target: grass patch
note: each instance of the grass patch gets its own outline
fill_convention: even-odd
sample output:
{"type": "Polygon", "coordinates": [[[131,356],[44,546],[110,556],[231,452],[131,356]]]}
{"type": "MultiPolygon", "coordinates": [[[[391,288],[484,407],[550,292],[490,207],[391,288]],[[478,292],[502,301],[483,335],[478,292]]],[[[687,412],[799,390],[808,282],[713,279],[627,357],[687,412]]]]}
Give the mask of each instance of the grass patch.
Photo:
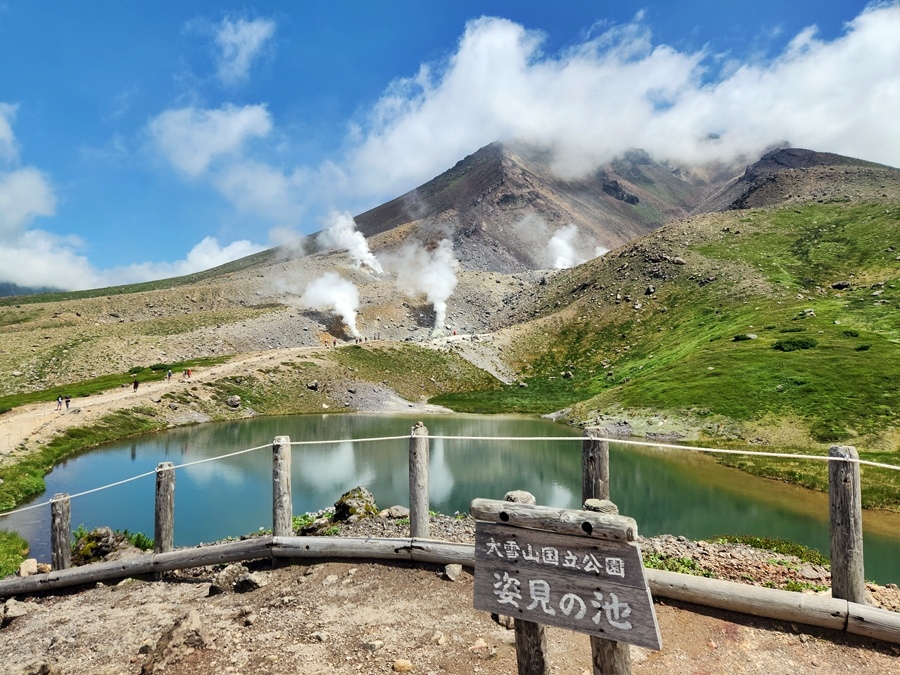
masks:
{"type": "Polygon", "coordinates": [[[134,408],[116,411],[105,416],[89,427],[73,427],[55,437],[40,450],[20,459],[16,464],[0,468],[0,478],[3,482],[0,486],[0,511],[6,511],[43,493],[45,486],[43,478],[58,461],[106,442],[159,430],[164,427],[164,423],[156,419],[151,409],[134,408]]]}
{"type": "Polygon", "coordinates": [[[743,544],[758,549],[770,551],[783,555],[795,556],[803,562],[827,566],[830,564],[830,560],[818,550],[780,538],[776,538],[741,535],[723,535],[708,540],[712,543],[721,544],[743,544]]]}
{"type": "Polygon", "coordinates": [[[816,339],[809,337],[793,337],[776,341],[772,346],[776,351],[789,352],[804,349],[810,349],[815,347],[819,344],[816,339]]]}
{"type": "Polygon", "coordinates": [[[227,356],[195,359],[167,364],[156,364],[131,368],[128,372],[106,375],[74,383],[31,392],[4,396],[0,396],[0,410],[38,402],[53,403],[57,396],[85,397],[130,384],[136,379],[140,382],[163,379],[166,370],[170,369],[174,372],[192,368],[216,365],[227,361],[227,356]]]}
{"type": "Polygon", "coordinates": [[[377,347],[365,345],[352,345],[329,352],[330,358],[350,371],[354,377],[372,382],[381,382],[395,390],[398,394],[409,400],[419,400],[421,396],[430,397],[460,390],[495,391],[501,384],[486,372],[479,369],[453,352],[444,352],[409,344],[399,344],[389,347],[377,347]]]}
{"type": "Polygon", "coordinates": [[[648,568],[693,575],[714,578],[715,576],[713,572],[704,568],[697,562],[690,558],[668,556],[663,554],[651,553],[643,553],[644,566],[648,568]]]}
{"type": "Polygon", "coordinates": [[[25,560],[29,549],[27,541],[15,532],[0,530],[0,578],[4,578],[17,572],[21,563],[25,560]]]}

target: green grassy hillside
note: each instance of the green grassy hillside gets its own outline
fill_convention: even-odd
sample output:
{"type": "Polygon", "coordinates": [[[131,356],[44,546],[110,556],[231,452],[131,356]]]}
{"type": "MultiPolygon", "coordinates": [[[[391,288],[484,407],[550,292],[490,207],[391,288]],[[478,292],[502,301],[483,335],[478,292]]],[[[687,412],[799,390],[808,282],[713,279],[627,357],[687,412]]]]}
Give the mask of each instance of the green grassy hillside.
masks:
{"type": "Polygon", "coordinates": [[[818,443],[850,442],[892,455],[896,449],[890,439],[900,424],[900,209],[896,204],[821,204],[710,215],[671,225],[632,245],[556,277],[538,303],[543,316],[517,345],[516,358],[526,386],[512,385],[499,392],[477,392],[440,397],[435,402],[473,411],[515,410],[544,413],[571,406],[570,419],[588,421],[598,412],[626,409],[722,419],[721,429],[797,420],[818,443]]]}

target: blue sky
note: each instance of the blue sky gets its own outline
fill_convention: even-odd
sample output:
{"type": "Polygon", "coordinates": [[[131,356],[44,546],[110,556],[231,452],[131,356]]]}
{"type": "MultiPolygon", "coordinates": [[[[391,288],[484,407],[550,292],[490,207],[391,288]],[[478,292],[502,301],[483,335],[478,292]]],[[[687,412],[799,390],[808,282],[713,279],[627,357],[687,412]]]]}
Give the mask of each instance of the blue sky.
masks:
{"type": "Polygon", "coordinates": [[[140,281],[198,271],[317,230],[336,213],[359,213],[421,184],[489,142],[517,138],[552,146],[559,174],[576,177],[632,147],[642,147],[660,160],[694,162],[756,158],[767,146],[781,141],[900,166],[900,4],[839,0],[608,2],[603,0],[549,3],[545,0],[345,2],[268,2],[254,5],[220,2],[34,2],[0,0],[0,281],[74,289],[140,281]]]}

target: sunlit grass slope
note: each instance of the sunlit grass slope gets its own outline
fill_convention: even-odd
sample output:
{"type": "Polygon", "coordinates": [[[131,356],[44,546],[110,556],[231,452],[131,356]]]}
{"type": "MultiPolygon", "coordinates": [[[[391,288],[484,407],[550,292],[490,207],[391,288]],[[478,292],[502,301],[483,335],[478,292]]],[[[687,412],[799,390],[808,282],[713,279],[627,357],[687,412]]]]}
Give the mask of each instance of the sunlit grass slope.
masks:
{"type": "Polygon", "coordinates": [[[897,425],[900,418],[900,263],[897,250],[900,210],[896,204],[815,204],[799,207],[715,214],[672,225],[639,242],[556,277],[541,307],[545,314],[531,335],[519,342],[517,355],[526,387],[512,384],[501,391],[439,397],[436,401],[461,409],[485,411],[516,410],[544,413],[578,403],[581,413],[615,407],[667,410],[723,415],[738,420],[756,420],[768,415],[800,418],[820,442],[838,441],[897,425]]]}

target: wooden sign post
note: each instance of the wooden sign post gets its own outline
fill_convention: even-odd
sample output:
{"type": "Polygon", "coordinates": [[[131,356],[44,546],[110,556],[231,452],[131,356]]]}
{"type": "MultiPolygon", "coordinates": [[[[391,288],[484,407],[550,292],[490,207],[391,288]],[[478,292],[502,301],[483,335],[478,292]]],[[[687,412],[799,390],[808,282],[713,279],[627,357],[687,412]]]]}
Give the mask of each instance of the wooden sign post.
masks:
{"type": "Polygon", "coordinates": [[[657,650],[661,649],[661,638],[639,548],[636,543],[637,525],[632,518],[586,511],[517,504],[499,500],[477,499],[471,503],[471,512],[476,521],[474,603],[475,609],[512,616],[516,619],[558,627],[657,650]]]}

